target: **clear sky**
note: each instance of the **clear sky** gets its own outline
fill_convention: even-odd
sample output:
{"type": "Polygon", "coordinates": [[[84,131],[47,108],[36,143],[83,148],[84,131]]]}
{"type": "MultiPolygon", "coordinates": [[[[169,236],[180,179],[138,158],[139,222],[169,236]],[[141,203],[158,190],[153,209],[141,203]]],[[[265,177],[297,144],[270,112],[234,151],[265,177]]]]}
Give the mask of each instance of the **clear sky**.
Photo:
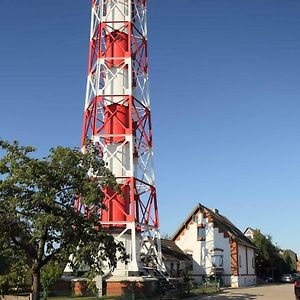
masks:
{"type": "MultiPolygon", "coordinates": [[[[150,71],[150,89],[153,124],[155,169],[162,233],[172,234],[199,201],[207,207],[218,209],[242,230],[248,227],[260,228],[263,233],[272,235],[273,241],[283,248],[291,248],[300,255],[300,89],[300,0],[149,0],[148,19],[150,71]]],[[[9,140],[17,139],[23,144],[31,144],[38,147],[40,156],[46,154],[49,148],[57,145],[78,146],[80,142],[87,69],[90,17],[90,0],[28,0],[24,1],[0,0],[0,137],[9,140]]]]}

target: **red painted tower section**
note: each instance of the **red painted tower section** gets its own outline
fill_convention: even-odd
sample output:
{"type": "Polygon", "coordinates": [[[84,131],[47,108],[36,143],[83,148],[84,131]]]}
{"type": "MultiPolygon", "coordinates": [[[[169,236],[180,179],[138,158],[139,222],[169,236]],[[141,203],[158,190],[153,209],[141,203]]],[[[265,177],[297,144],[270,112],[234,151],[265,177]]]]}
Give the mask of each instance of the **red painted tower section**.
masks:
{"type": "MultiPolygon", "coordinates": [[[[151,261],[161,268],[165,268],[161,262],[158,211],[153,166],[151,114],[148,90],[148,54],[147,49],[146,0],[92,0],[91,28],[87,86],[82,135],[82,148],[86,139],[90,139],[99,148],[101,155],[107,166],[116,177],[123,195],[104,188],[105,197],[104,204],[108,208],[100,213],[101,222],[104,227],[115,235],[116,239],[123,241],[131,258],[131,262],[127,265],[127,271],[138,271],[151,261]]],[[[78,201],[76,209],[81,209],[78,201]]]]}

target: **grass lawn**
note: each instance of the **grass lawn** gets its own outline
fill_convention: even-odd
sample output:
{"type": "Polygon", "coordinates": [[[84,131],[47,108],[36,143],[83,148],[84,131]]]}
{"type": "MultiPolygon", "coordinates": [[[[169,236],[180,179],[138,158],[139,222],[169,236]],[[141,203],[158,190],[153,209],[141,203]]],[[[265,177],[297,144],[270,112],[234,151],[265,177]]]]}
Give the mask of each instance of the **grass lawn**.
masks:
{"type": "Polygon", "coordinates": [[[202,287],[194,288],[192,289],[188,295],[187,293],[180,295],[180,299],[182,299],[197,296],[208,294],[212,294],[218,292],[216,286],[206,286],[208,287],[200,286],[202,287]]]}
{"type": "MultiPolygon", "coordinates": [[[[202,287],[194,288],[192,289],[189,294],[183,294],[177,295],[176,299],[182,299],[195,296],[200,296],[200,295],[216,293],[218,291],[217,290],[216,286],[206,286],[208,287],[200,286],[202,287]]],[[[47,300],[96,300],[96,296],[84,296],[80,297],[72,296],[52,296],[47,298],[49,299],[47,300]]],[[[101,300],[131,300],[132,298],[127,295],[128,296],[118,297],[113,296],[107,297],[103,297],[97,299],[101,300]]],[[[160,299],[156,297],[150,298],[140,298],[136,297],[135,299],[137,300],[141,299],[146,300],[157,300],[160,299]]]]}
{"type": "MultiPolygon", "coordinates": [[[[48,300],[96,300],[96,296],[56,296],[51,296],[46,299],[48,300]]],[[[121,297],[115,296],[104,296],[97,299],[101,300],[131,300],[132,298],[133,297],[126,295],[128,296],[119,296],[121,297]]],[[[150,298],[143,297],[143,298],[136,297],[135,300],[142,300],[140,299],[147,300],[157,300],[160,298],[154,298],[154,297],[150,299],[150,298]]]]}
{"type": "MultiPolygon", "coordinates": [[[[69,296],[61,297],[63,296],[58,296],[56,297],[49,297],[46,299],[51,300],[86,300],[95,300],[96,298],[95,296],[91,297],[81,297],[69,296]]],[[[130,300],[133,298],[123,297],[117,297],[111,296],[107,297],[103,296],[103,297],[97,299],[102,300],[130,300]]],[[[134,298],[137,300],[142,299],[140,298],[134,298]]],[[[155,300],[158,298],[153,298],[153,300],[155,300]]],[[[145,300],[147,299],[145,298],[141,298],[145,300]]],[[[149,298],[148,300],[150,300],[149,298]]]]}
{"type": "MultiPolygon", "coordinates": [[[[54,297],[49,297],[46,299],[51,300],[83,300],[94,300],[97,298],[94,296],[84,296],[80,297],[76,296],[56,296],[54,297]]],[[[101,300],[103,299],[112,300],[118,300],[121,298],[117,297],[102,297],[101,300]]]]}

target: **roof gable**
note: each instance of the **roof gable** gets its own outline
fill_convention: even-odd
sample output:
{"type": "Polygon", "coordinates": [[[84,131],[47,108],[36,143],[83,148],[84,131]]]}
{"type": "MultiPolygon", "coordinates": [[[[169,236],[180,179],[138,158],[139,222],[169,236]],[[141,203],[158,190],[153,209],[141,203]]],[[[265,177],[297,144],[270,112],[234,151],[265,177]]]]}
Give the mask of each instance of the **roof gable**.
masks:
{"type": "Polygon", "coordinates": [[[255,247],[254,243],[243,234],[231,221],[224,216],[210,209],[199,203],[192,211],[185,220],[179,227],[175,233],[172,238],[174,240],[185,230],[193,219],[193,216],[199,213],[200,212],[204,213],[207,217],[209,216],[216,225],[219,228],[230,237],[234,240],[240,244],[253,248],[255,248],[255,247]]]}

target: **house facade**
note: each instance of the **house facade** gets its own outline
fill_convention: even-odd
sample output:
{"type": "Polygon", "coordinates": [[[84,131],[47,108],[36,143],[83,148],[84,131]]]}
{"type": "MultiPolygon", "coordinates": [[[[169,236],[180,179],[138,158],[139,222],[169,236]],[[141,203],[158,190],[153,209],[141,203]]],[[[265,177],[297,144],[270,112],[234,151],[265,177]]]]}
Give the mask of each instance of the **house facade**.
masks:
{"type": "Polygon", "coordinates": [[[161,248],[163,261],[165,265],[167,272],[170,276],[172,278],[177,278],[182,276],[184,271],[186,270],[190,270],[192,266],[192,258],[188,255],[183,252],[175,243],[174,241],[166,239],[161,239],[161,248]]]}
{"type": "Polygon", "coordinates": [[[193,265],[191,273],[196,282],[201,282],[205,276],[217,276],[221,278],[223,285],[235,287],[247,286],[256,284],[255,257],[255,245],[233,224],[225,217],[219,214],[218,210],[214,209],[210,209],[200,204],[198,204],[186,219],[180,226],[174,235],[173,240],[182,251],[191,256],[193,265]]]}
{"type": "Polygon", "coordinates": [[[253,241],[255,232],[255,229],[254,229],[250,227],[249,227],[244,231],[244,235],[252,241],[253,241]]]}

